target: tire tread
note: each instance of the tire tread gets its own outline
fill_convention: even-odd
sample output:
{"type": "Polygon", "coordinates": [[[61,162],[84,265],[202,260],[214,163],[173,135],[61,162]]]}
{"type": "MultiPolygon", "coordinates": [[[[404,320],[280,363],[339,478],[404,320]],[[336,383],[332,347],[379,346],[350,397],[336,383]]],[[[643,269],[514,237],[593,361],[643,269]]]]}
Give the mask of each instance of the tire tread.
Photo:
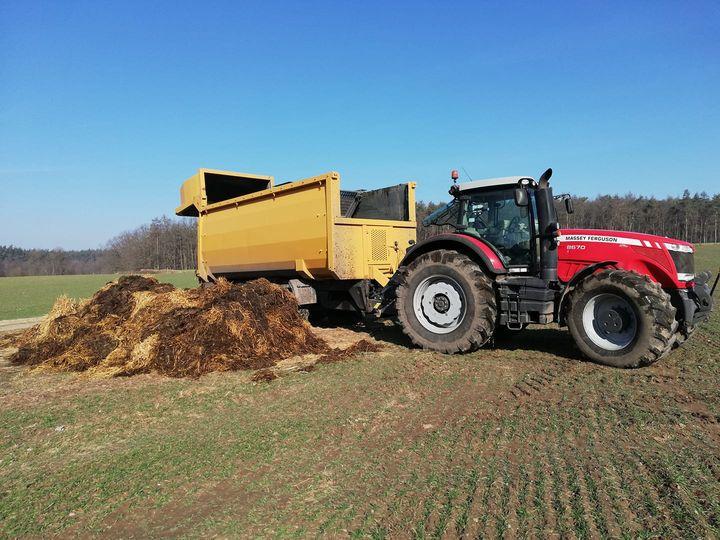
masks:
{"type": "MultiPolygon", "coordinates": [[[[637,308],[643,311],[653,323],[652,330],[648,344],[645,350],[639,352],[631,362],[617,366],[629,368],[642,367],[650,365],[667,355],[672,349],[677,339],[675,335],[677,326],[675,319],[676,309],[671,303],[670,297],[657,282],[652,281],[647,275],[643,275],[636,272],[612,268],[599,271],[589,276],[579,283],[570,294],[568,305],[568,321],[572,314],[573,307],[585,293],[603,285],[612,284],[636,291],[636,297],[631,299],[637,301],[637,308]]],[[[576,342],[581,338],[575,334],[571,325],[571,331],[576,342]]],[[[598,357],[593,359],[602,362],[598,357]]]]}
{"type": "Polygon", "coordinates": [[[464,254],[451,250],[439,249],[421,255],[407,266],[400,274],[399,284],[396,290],[397,306],[397,312],[403,331],[414,344],[425,349],[430,349],[445,353],[462,353],[477,350],[490,340],[494,332],[497,313],[497,304],[492,282],[477,263],[464,254]],[[439,263],[453,267],[467,278],[473,285],[476,309],[475,318],[470,330],[454,341],[431,343],[416,332],[409,320],[404,306],[406,302],[412,302],[411,294],[408,287],[408,277],[414,272],[426,265],[439,263]]]}

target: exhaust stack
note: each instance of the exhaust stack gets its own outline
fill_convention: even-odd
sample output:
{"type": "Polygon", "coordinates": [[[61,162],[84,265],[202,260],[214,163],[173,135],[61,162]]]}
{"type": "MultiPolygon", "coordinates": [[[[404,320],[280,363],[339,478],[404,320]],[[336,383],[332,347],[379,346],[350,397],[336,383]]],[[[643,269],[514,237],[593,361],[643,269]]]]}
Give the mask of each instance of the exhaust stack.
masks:
{"type": "Polygon", "coordinates": [[[549,180],[552,175],[552,169],[548,169],[540,177],[536,194],[540,241],[540,277],[548,283],[558,282],[558,260],[556,236],[560,229],[554,204],[552,189],[549,184],[549,180]]]}

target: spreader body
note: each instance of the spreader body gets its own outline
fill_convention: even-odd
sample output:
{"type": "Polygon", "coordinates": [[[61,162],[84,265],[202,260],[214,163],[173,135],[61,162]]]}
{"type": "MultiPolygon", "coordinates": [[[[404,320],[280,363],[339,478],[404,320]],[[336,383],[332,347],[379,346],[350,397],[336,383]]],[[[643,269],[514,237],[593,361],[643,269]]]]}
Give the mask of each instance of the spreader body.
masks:
{"type": "Polygon", "coordinates": [[[275,185],[273,177],[203,169],[182,184],[181,204],[176,210],[177,215],[198,217],[197,274],[202,281],[212,281],[222,276],[235,281],[263,277],[279,280],[297,278],[307,281],[348,280],[371,280],[382,286],[386,285],[398,268],[408,248],[416,239],[415,196],[415,183],[407,183],[372,191],[340,191],[340,174],[333,172],[297,181],[275,185]]]}

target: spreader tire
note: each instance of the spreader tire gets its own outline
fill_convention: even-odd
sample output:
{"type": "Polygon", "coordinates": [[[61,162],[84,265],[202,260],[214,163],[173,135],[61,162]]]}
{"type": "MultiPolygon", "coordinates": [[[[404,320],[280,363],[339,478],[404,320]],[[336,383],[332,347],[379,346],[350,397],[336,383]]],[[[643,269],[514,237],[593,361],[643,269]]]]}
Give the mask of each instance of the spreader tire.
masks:
{"type": "Polygon", "coordinates": [[[494,334],[497,311],[495,295],[492,282],[477,263],[465,255],[451,250],[435,250],[417,257],[401,274],[400,283],[396,289],[398,318],[406,335],[418,346],[446,353],[460,353],[475,350],[485,344],[494,334]]]}
{"type": "Polygon", "coordinates": [[[629,271],[614,269],[606,269],[586,277],[571,293],[567,318],[569,329],[577,345],[583,353],[595,362],[621,368],[635,368],[649,365],[661,358],[672,348],[675,326],[675,309],[671,304],[669,295],[657,284],[644,275],[629,271]]]}

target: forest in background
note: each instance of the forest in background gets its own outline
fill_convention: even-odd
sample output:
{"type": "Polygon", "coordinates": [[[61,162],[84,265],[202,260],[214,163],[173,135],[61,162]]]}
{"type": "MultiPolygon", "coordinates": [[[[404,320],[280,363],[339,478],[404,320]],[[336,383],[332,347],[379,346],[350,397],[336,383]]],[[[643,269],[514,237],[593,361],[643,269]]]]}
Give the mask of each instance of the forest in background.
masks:
{"type": "MultiPolygon", "coordinates": [[[[43,249],[25,249],[12,246],[0,246],[0,276],[84,274],[166,269],[186,270],[195,268],[196,252],[196,220],[192,218],[175,218],[163,217],[112,238],[104,248],[83,250],[43,249]]],[[[681,197],[671,197],[660,199],[631,195],[604,195],[591,199],[584,197],[574,197],[574,214],[568,215],[563,208],[557,207],[562,227],[609,229],[651,233],[696,243],[717,243],[720,238],[720,193],[711,196],[704,192],[692,195],[686,190],[681,197]]],[[[446,203],[417,202],[418,240],[439,233],[438,227],[421,227],[422,219],[446,203]]]]}
{"type": "Polygon", "coordinates": [[[85,274],[164,269],[175,269],[179,270],[194,269],[196,260],[196,220],[192,218],[170,218],[165,216],[156,219],[131,231],[124,232],[111,239],[104,248],[83,250],[43,249],[24,249],[11,246],[0,246],[0,276],[85,274]]]}

